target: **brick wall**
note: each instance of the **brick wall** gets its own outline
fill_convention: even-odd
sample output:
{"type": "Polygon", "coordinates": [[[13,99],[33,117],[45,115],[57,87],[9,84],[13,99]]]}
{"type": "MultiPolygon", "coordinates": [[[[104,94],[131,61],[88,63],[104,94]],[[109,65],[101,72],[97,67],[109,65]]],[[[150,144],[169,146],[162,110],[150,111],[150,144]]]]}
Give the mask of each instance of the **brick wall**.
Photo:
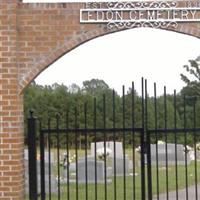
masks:
{"type": "MultiPolygon", "coordinates": [[[[19,31],[19,38],[20,54],[21,54],[20,61],[24,62],[20,64],[20,85],[22,89],[43,70],[60,57],[74,48],[87,41],[100,36],[113,32],[120,31],[116,29],[114,30],[108,30],[106,25],[92,24],[89,25],[85,24],[80,24],[79,20],[80,20],[79,14],[80,8],[84,7],[84,3],[77,3],[43,4],[21,4],[18,15],[18,21],[20,26],[19,31]]],[[[175,29],[168,28],[166,29],[198,37],[200,36],[200,32],[198,23],[183,23],[175,29]]]]}
{"type": "MultiPolygon", "coordinates": [[[[0,199],[11,200],[22,200],[24,195],[23,160],[23,90],[38,74],[63,55],[83,43],[92,39],[119,30],[108,30],[106,25],[96,25],[98,24],[84,25],[79,23],[79,10],[83,7],[82,3],[41,4],[24,4],[19,0],[0,0],[0,199]]],[[[174,31],[200,37],[200,31],[198,23],[191,24],[183,23],[174,31]]]]}
{"type": "Polygon", "coordinates": [[[36,76],[53,62],[63,55],[82,43],[100,35],[102,35],[108,32],[107,28],[105,26],[87,25],[80,25],[79,21],[80,19],[79,15],[79,11],[84,5],[80,3],[72,4],[74,3],[68,4],[61,3],[59,4],[20,4],[19,18],[20,28],[19,40],[20,52],[21,56],[19,60],[24,61],[20,67],[20,84],[22,89],[36,76]]]}
{"type": "Polygon", "coordinates": [[[17,40],[17,0],[1,0],[0,3],[0,199],[23,199],[23,165],[22,154],[23,144],[22,123],[23,119],[22,104],[22,97],[19,93],[18,75],[17,56],[18,51],[17,40]]]}

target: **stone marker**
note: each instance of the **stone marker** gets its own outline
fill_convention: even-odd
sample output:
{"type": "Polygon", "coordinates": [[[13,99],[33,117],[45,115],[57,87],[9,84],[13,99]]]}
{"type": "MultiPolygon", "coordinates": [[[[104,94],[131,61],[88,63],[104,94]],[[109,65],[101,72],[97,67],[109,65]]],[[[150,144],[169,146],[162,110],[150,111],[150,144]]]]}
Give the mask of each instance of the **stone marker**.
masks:
{"type": "MultiPolygon", "coordinates": [[[[116,156],[117,157],[123,157],[123,153],[122,142],[115,142],[116,156]]],[[[107,142],[106,143],[106,148],[110,149],[111,150],[111,154],[107,157],[114,158],[114,141],[109,141],[107,142]]],[[[97,152],[99,148],[100,149],[104,148],[104,142],[96,142],[96,150],[97,152]]],[[[91,143],[91,156],[94,157],[95,155],[95,143],[91,143]]]]}
{"type": "MultiPolygon", "coordinates": [[[[116,168],[116,176],[123,176],[124,174],[124,161],[123,157],[119,158],[116,158],[116,162],[115,163],[113,158],[112,163],[112,174],[115,175],[114,172],[115,172],[114,169],[116,168]],[[115,168],[114,167],[115,164],[115,168]]],[[[125,158],[125,174],[126,176],[129,175],[129,170],[130,162],[127,156],[125,158]]]]}
{"type": "MultiPolygon", "coordinates": [[[[166,165],[166,145],[164,144],[158,144],[158,155],[157,157],[156,154],[156,146],[155,144],[151,144],[151,163],[152,165],[156,165],[156,158],[158,157],[158,164],[162,166],[165,165],[166,165]]],[[[171,143],[168,143],[167,145],[167,149],[168,165],[175,165],[175,144],[171,143]]],[[[181,144],[177,144],[177,164],[180,165],[185,165],[185,157],[184,146],[181,144]]],[[[191,160],[189,156],[189,154],[187,154],[187,160],[188,164],[189,164],[191,160]]]]}
{"type": "MultiPolygon", "coordinates": [[[[54,158],[52,153],[51,156],[51,188],[51,192],[53,193],[57,193],[58,190],[57,185],[57,181],[55,176],[53,172],[54,170],[54,162],[55,164],[54,158]]],[[[25,170],[25,190],[28,195],[29,192],[29,179],[28,162],[28,150],[25,150],[24,152],[25,170]]],[[[46,193],[49,193],[49,161],[48,163],[49,153],[47,152],[45,152],[45,189],[46,193]]],[[[40,162],[41,161],[37,160],[37,170],[38,178],[37,176],[38,184],[38,193],[40,193],[40,174],[40,162]]]]}
{"type": "MultiPolygon", "coordinates": [[[[90,159],[87,162],[87,173],[88,183],[95,183],[95,161],[90,159]]],[[[81,183],[85,183],[86,181],[86,169],[85,160],[80,160],[78,163],[78,182],[81,183]]],[[[96,162],[97,176],[97,183],[104,183],[105,179],[104,172],[104,162],[102,161],[97,160],[96,162]]]]}

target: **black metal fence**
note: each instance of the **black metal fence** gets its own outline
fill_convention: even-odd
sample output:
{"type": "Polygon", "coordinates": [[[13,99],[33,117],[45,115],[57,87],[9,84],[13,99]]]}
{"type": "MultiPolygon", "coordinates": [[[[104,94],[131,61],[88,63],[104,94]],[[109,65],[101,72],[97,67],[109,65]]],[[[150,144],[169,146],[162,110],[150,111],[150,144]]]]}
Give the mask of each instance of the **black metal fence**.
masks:
{"type": "Polygon", "coordinates": [[[198,108],[199,102],[197,97],[188,97],[177,95],[175,90],[173,95],[167,95],[166,88],[164,88],[164,95],[157,97],[156,91],[156,84],[154,84],[154,97],[149,97],[147,91],[147,81],[142,79],[142,87],[141,95],[137,95],[134,88],[134,83],[126,96],[124,86],[120,104],[121,111],[116,109],[116,95],[114,90],[112,93],[111,104],[108,105],[106,95],[102,95],[101,108],[101,113],[98,113],[99,103],[95,97],[90,109],[87,102],[81,108],[77,106],[72,112],[66,111],[65,115],[57,115],[54,119],[50,119],[43,123],[34,118],[32,112],[28,122],[29,180],[29,200],[43,199],[54,199],[81,200],[86,199],[97,200],[126,199],[139,200],[186,199],[196,200],[200,198],[199,183],[200,177],[198,169],[200,165],[198,161],[200,152],[199,138],[200,128],[197,128],[198,123],[198,108]],[[37,142],[37,134],[39,131],[39,137],[37,142]],[[108,123],[108,114],[111,118],[108,123]]]}

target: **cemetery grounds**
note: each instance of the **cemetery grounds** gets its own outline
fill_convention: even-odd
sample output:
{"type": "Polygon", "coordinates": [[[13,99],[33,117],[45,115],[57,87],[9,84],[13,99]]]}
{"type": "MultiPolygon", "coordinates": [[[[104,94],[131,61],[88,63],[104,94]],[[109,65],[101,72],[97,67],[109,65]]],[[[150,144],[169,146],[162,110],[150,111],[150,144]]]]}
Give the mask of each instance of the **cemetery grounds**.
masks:
{"type": "MultiPolygon", "coordinates": [[[[134,199],[135,196],[135,200],[141,200],[141,182],[140,169],[141,171],[140,164],[140,154],[137,152],[135,152],[135,174],[134,176],[132,168],[129,175],[125,177],[126,191],[126,199],[134,199]],[[135,187],[132,186],[135,184],[135,187]]],[[[157,185],[159,188],[159,193],[161,194],[166,192],[166,168],[162,166],[158,166],[158,172],[159,176],[157,178],[157,167],[152,164],[152,188],[153,196],[156,196],[157,190],[157,185]]],[[[168,187],[169,191],[174,191],[176,188],[176,177],[175,166],[169,164],[168,169],[168,187]]],[[[185,165],[178,165],[178,188],[182,189],[186,187],[186,169],[185,165]]],[[[116,176],[116,189],[117,199],[122,200],[124,197],[124,176],[116,176]]],[[[195,185],[195,164],[193,160],[187,165],[188,177],[188,186],[195,185]]],[[[114,199],[114,175],[107,178],[110,180],[107,184],[107,199],[114,199]]],[[[60,170],[61,178],[60,185],[61,199],[67,199],[67,183],[62,183],[63,166],[60,166],[60,170]]],[[[105,200],[105,183],[97,183],[97,200],[105,200]]],[[[78,183],[78,199],[82,200],[86,199],[86,183],[78,183]]],[[[95,200],[95,183],[87,183],[88,197],[89,200],[95,200]]],[[[69,186],[70,196],[69,194],[71,200],[76,200],[76,183],[70,183],[69,186]]],[[[131,161],[133,157],[132,149],[127,147],[126,153],[131,161]]],[[[86,151],[78,149],[78,158],[84,157],[86,151]]],[[[58,200],[58,195],[51,193],[51,200],[58,200]]],[[[54,174],[57,174],[57,166],[55,163],[54,168],[54,174]]],[[[75,154],[75,150],[70,150],[71,155],[75,154]]],[[[62,155],[65,150],[60,149],[60,155],[62,155]]],[[[70,178],[75,179],[75,174],[71,175],[70,174],[70,178]]],[[[197,162],[197,169],[200,168],[200,162],[197,162]]],[[[52,151],[56,156],[56,149],[52,149],[52,151]]],[[[196,176],[199,183],[200,181],[200,176],[196,176]]],[[[46,199],[50,199],[47,193],[46,195],[46,199]]],[[[110,165],[109,161],[108,159],[107,166],[110,165]]],[[[26,195],[26,199],[28,200],[28,195],[26,195]]],[[[147,166],[145,170],[147,171],[147,166]]]]}

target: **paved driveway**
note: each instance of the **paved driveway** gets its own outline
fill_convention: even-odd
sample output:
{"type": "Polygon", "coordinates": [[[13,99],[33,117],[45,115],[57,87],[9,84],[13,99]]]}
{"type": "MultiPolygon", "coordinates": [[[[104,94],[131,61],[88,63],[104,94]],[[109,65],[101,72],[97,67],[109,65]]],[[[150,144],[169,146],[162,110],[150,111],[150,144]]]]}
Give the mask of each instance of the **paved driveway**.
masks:
{"type": "MultiPolygon", "coordinates": [[[[195,189],[195,186],[190,186],[188,189],[188,200],[196,200],[195,189]]],[[[178,200],[186,200],[186,189],[180,189],[178,192],[178,200]]],[[[176,191],[171,191],[173,192],[169,192],[169,200],[177,200],[176,197],[176,191]]],[[[159,199],[160,200],[166,200],[166,194],[160,194],[159,199]]],[[[200,183],[198,186],[198,198],[197,200],[200,200],[200,183]]],[[[154,197],[153,200],[158,200],[158,198],[156,197],[154,197]]]]}

